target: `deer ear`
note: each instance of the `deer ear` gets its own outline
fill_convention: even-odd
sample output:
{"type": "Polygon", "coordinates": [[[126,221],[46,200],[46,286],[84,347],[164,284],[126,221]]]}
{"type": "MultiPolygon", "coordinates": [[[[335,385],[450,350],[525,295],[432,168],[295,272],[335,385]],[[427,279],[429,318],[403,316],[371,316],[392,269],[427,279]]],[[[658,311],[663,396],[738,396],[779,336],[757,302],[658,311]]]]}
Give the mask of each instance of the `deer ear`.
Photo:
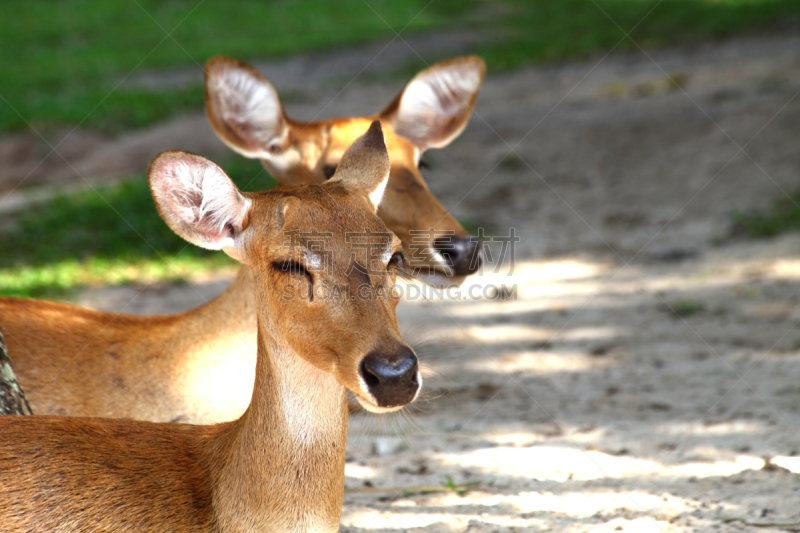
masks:
{"type": "Polygon", "coordinates": [[[438,63],[416,75],[380,115],[382,119],[389,123],[397,134],[410,140],[422,150],[430,148],[442,148],[454,140],[462,131],[467,123],[485,74],[485,65],[482,59],[476,56],[466,56],[438,63]]]}
{"type": "Polygon", "coordinates": [[[217,56],[207,62],[205,70],[205,105],[207,116],[212,127],[219,137],[231,148],[245,157],[267,159],[282,152],[288,129],[288,125],[277,92],[267,79],[249,65],[223,56],[217,56]]]}
{"type": "Polygon", "coordinates": [[[376,212],[383,195],[389,176],[391,163],[386,146],[380,121],[376,119],[370,126],[367,132],[356,140],[344,153],[337,167],[335,175],[326,183],[340,183],[351,190],[362,194],[367,197],[376,212]]]}
{"type": "Polygon", "coordinates": [[[153,159],[148,169],[149,184],[158,212],[174,232],[191,243],[204,248],[216,250],[225,249],[226,253],[239,260],[243,258],[243,248],[240,236],[245,227],[251,201],[243,196],[224,171],[212,162],[202,157],[184,152],[171,151],[161,153],[153,159]]]}

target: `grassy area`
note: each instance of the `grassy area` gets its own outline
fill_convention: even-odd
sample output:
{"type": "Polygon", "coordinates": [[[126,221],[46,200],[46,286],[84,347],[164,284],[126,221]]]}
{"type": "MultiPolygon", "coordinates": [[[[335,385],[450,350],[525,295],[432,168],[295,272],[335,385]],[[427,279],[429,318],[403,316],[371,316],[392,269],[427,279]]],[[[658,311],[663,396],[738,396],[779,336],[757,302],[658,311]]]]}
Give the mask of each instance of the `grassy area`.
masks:
{"type": "Polygon", "coordinates": [[[706,312],[706,306],[703,304],[698,302],[687,300],[682,300],[669,305],[665,305],[665,308],[673,315],[678,318],[683,318],[706,312]]]}
{"type": "Polygon", "coordinates": [[[769,238],[790,231],[800,231],[800,193],[793,193],[790,198],[783,197],[775,201],[772,206],[767,212],[745,213],[734,213],[732,217],[734,224],[733,235],[742,235],[752,238],[769,238]]]}
{"type": "MultiPolygon", "coordinates": [[[[646,47],[728,35],[784,17],[800,15],[800,3],[795,0],[662,0],[490,0],[337,0],[288,0],[267,2],[250,0],[128,0],[32,0],[0,4],[0,132],[25,128],[28,121],[36,125],[77,124],[112,132],[144,126],[191,108],[202,107],[202,88],[199,84],[182,90],[133,88],[126,84],[111,92],[129,74],[154,69],[174,67],[199,68],[212,55],[225,54],[244,59],[274,57],[391,37],[403,27],[405,35],[449,27],[471,28],[484,38],[473,50],[485,57],[491,71],[530,63],[575,57],[610,50],[633,27],[632,38],[646,47]]],[[[633,49],[635,44],[626,38],[618,48],[633,49]]],[[[412,72],[422,65],[421,61],[407,67],[412,72]]]]}
{"type": "Polygon", "coordinates": [[[438,0],[427,7],[425,0],[370,0],[371,9],[363,0],[291,0],[277,1],[231,0],[64,0],[30,0],[0,4],[0,132],[24,128],[27,120],[35,124],[75,124],[85,120],[85,125],[113,132],[145,125],[191,107],[202,107],[202,89],[199,85],[183,91],[132,89],[123,85],[107,98],[108,93],[129,74],[145,70],[179,66],[199,69],[212,55],[225,54],[241,58],[276,56],[367,41],[394,35],[389,25],[399,30],[408,24],[407,34],[446,25],[452,15],[462,12],[462,2],[438,0]]]}
{"type": "Polygon", "coordinates": [[[580,0],[539,1],[510,0],[504,3],[509,11],[501,20],[502,37],[480,49],[491,69],[513,68],[526,63],[565,59],[609,51],[619,43],[618,50],[638,50],[635,42],[645,47],[682,43],[732,35],[783,18],[800,16],[800,3],[795,0],[635,0],[580,0]],[[630,39],[624,38],[624,32],[630,32],[630,39]]]}
{"type": "MultiPolygon", "coordinates": [[[[64,294],[78,287],[105,284],[114,284],[145,280],[177,280],[192,274],[231,266],[235,263],[223,253],[205,250],[189,244],[174,234],[158,216],[145,177],[134,180],[60,197],[31,208],[18,221],[18,227],[0,235],[0,295],[24,297],[50,297],[64,294]]],[[[258,162],[237,158],[222,166],[243,190],[265,190],[274,186],[274,182],[258,162]]]]}

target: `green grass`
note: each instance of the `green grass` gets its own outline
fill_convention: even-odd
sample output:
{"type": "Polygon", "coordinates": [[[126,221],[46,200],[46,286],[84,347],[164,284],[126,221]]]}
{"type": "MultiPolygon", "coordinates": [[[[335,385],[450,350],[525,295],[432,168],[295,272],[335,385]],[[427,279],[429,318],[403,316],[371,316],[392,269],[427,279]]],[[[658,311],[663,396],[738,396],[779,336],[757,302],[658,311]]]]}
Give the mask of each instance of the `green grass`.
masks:
{"type": "MultiPolygon", "coordinates": [[[[174,234],[158,216],[145,179],[141,177],[134,180],[59,197],[31,208],[18,220],[18,227],[0,234],[0,295],[23,297],[50,297],[65,294],[78,287],[105,284],[115,284],[146,280],[178,280],[189,275],[232,266],[234,262],[223,253],[205,250],[189,244],[174,234]]],[[[264,190],[274,186],[274,182],[256,161],[236,158],[223,167],[243,190],[264,190]]]]}
{"type": "Polygon", "coordinates": [[[482,47],[480,51],[492,69],[511,68],[527,63],[566,59],[609,51],[619,43],[618,50],[638,50],[634,41],[645,48],[728,36],[783,18],[800,16],[800,3],[795,0],[665,0],[661,2],[646,0],[597,0],[596,4],[590,0],[529,1],[521,0],[510,0],[502,3],[510,11],[502,20],[500,37],[492,44],[482,47]],[[626,38],[624,32],[630,32],[630,39],[626,38]]]}
{"type": "Polygon", "coordinates": [[[455,484],[451,477],[448,475],[445,476],[445,482],[441,484],[444,488],[456,493],[457,494],[462,497],[466,496],[469,491],[477,486],[480,483],[476,481],[469,482],[465,484],[461,485],[455,484]]]}
{"type": "Polygon", "coordinates": [[[736,235],[742,235],[752,238],[768,238],[787,232],[800,230],[800,193],[793,193],[790,198],[783,197],[775,201],[767,212],[745,213],[737,212],[732,215],[734,225],[732,233],[736,235]]]}
{"type": "Polygon", "coordinates": [[[201,66],[212,55],[225,54],[241,58],[283,56],[301,51],[318,50],[394,36],[391,26],[399,30],[408,24],[407,34],[447,25],[452,13],[460,13],[462,2],[438,0],[425,8],[426,0],[370,0],[371,9],[361,0],[294,0],[272,1],[250,0],[63,0],[27,0],[26,2],[0,2],[0,124],[0,131],[19,129],[30,123],[76,124],[84,119],[87,126],[113,131],[141,126],[190,107],[202,107],[202,91],[200,85],[173,95],[173,90],[149,91],[122,86],[104,101],[110,90],[131,73],[170,67],[198,68],[198,80],[202,79],[201,66]]]}
{"type": "Polygon", "coordinates": [[[702,313],[706,311],[706,307],[704,304],[687,300],[683,300],[666,306],[667,310],[677,318],[683,318],[702,313]]]}
{"type": "MultiPolygon", "coordinates": [[[[62,0],[32,0],[0,4],[0,132],[23,129],[30,123],[37,126],[82,124],[111,133],[144,126],[191,108],[202,108],[201,66],[212,55],[225,54],[244,59],[275,57],[394,37],[391,27],[406,35],[452,27],[469,28],[483,37],[471,50],[485,57],[491,72],[530,63],[578,57],[610,50],[636,25],[630,36],[644,46],[662,45],[729,35],[785,17],[800,16],[800,2],[793,0],[626,0],[485,0],[368,0],[290,0],[276,1],[236,0],[62,0]],[[173,67],[197,68],[199,82],[181,90],[135,88],[124,84],[111,91],[130,74],[173,67]]],[[[398,68],[408,77],[425,64],[421,60],[398,68]]],[[[632,41],[624,38],[619,49],[636,49],[632,41]]],[[[441,59],[433,51],[425,61],[441,59]]]]}

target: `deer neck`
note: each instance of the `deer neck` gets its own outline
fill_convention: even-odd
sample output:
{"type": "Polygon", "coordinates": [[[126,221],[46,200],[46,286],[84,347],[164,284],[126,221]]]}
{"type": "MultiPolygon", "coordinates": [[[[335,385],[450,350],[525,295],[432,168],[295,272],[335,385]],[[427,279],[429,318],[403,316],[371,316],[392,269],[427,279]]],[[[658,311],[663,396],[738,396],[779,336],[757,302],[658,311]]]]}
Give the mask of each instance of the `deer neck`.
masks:
{"type": "MultiPolygon", "coordinates": [[[[185,313],[183,322],[191,322],[199,324],[218,322],[226,325],[227,329],[232,331],[247,330],[252,332],[252,342],[255,343],[256,319],[256,307],[254,294],[255,286],[252,271],[248,266],[243,265],[229,286],[216,298],[204,305],[185,313]]],[[[216,328],[198,328],[198,335],[194,338],[220,335],[218,331],[212,331],[216,328]]]]}
{"type": "Polygon", "coordinates": [[[242,416],[250,401],[256,361],[257,337],[255,286],[251,268],[242,266],[234,279],[222,294],[202,306],[181,314],[156,318],[146,343],[159,338],[156,348],[138,350],[131,356],[140,360],[143,368],[156,363],[161,365],[158,372],[166,376],[161,381],[164,391],[171,395],[171,411],[157,410],[159,420],[207,424],[235,420],[242,416]],[[151,353],[158,349],[162,356],[153,359],[151,353]]]}
{"type": "Polygon", "coordinates": [[[224,499],[225,505],[215,507],[225,510],[225,516],[219,516],[221,524],[241,526],[242,517],[248,517],[244,528],[295,531],[337,531],[343,503],[345,450],[347,434],[347,411],[346,390],[331,374],[318,370],[295,353],[265,326],[264,321],[259,315],[258,348],[255,383],[251,403],[242,418],[232,424],[225,438],[230,440],[215,500],[224,499]]]}

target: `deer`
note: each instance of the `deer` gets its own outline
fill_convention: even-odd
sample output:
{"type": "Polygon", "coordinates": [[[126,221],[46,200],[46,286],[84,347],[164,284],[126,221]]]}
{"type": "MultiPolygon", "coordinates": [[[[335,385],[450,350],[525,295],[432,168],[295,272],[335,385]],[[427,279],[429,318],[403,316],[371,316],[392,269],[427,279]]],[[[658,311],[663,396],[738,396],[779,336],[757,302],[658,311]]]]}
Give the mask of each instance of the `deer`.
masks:
{"type": "Polygon", "coordinates": [[[392,176],[378,214],[404,243],[406,251],[418,269],[430,283],[438,285],[459,284],[480,267],[477,242],[429,192],[419,170],[422,154],[428,149],[446,147],[465,129],[485,74],[485,64],[478,56],[465,56],[441,62],[417,74],[383,111],[374,116],[303,123],[292,120],[284,112],[277,92],[270,82],[251,66],[231,58],[219,55],[207,61],[205,79],[205,106],[209,123],[219,138],[232,149],[245,157],[260,160],[265,168],[283,185],[321,183],[333,175],[341,155],[354,140],[365,132],[373,120],[378,119],[395,133],[386,137],[393,163],[392,176]],[[428,234],[412,232],[430,228],[440,230],[428,234]],[[414,194],[419,188],[425,193],[414,194]]]}
{"type": "Polygon", "coordinates": [[[365,408],[378,413],[396,412],[415,400],[422,384],[416,354],[401,336],[396,319],[397,296],[387,289],[382,297],[322,298],[317,289],[339,287],[356,296],[360,287],[392,288],[405,261],[401,242],[375,214],[387,182],[390,164],[379,121],[375,122],[342,156],[337,172],[325,183],[253,193],[241,193],[220,167],[199,156],[181,152],[163,152],[152,161],[147,174],[159,213],[173,231],[192,244],[224,252],[251,268],[254,282],[258,344],[255,382],[249,407],[238,420],[207,426],[114,419],[48,416],[0,418],[0,523],[5,531],[140,532],[338,531],[343,504],[345,451],[348,419],[346,390],[351,391],[365,408]],[[346,237],[366,232],[386,236],[369,251],[346,237]],[[316,230],[324,236],[329,260],[319,269],[320,254],[308,234],[316,230]],[[287,289],[311,296],[286,298],[287,289]]]}
{"type": "MultiPolygon", "coordinates": [[[[35,414],[135,419],[156,422],[216,423],[237,419],[248,407],[255,375],[257,321],[253,273],[245,263],[222,295],[195,309],[175,315],[139,316],[95,311],[61,303],[0,297],[0,323],[19,378],[35,414]]],[[[424,149],[446,147],[465,127],[486,71],[482,59],[470,55],[441,62],[417,74],[380,114],[370,117],[345,118],[304,124],[286,118],[273,85],[252,67],[224,56],[211,59],[206,66],[206,110],[211,126],[228,145],[246,157],[258,157],[282,187],[324,183],[333,175],[346,148],[375,121],[380,120],[391,163],[390,176],[378,214],[400,239],[411,262],[418,255],[431,266],[432,275],[453,284],[474,271],[475,242],[429,191],[418,167],[424,149]],[[414,227],[452,233],[450,243],[438,243],[442,251],[429,250],[436,242],[415,243],[414,227]]]]}

